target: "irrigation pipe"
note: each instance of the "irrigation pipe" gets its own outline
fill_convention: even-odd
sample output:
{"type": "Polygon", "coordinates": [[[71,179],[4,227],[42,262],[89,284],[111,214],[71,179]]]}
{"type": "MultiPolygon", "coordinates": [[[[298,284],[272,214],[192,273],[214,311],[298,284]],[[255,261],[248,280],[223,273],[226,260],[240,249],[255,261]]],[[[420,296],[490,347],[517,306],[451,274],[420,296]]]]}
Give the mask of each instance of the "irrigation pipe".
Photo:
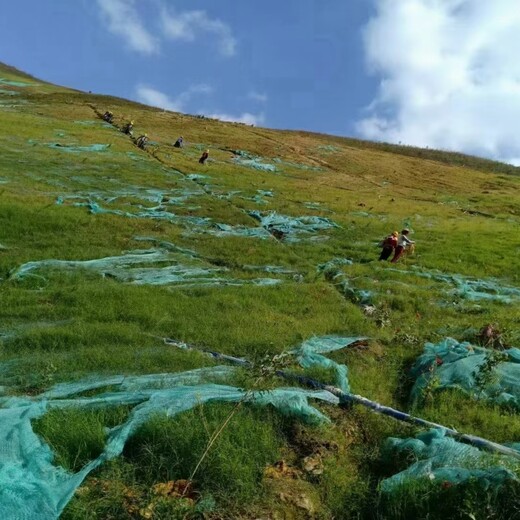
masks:
{"type": "MultiPolygon", "coordinates": [[[[440,424],[416,417],[404,412],[380,404],[358,395],[344,392],[338,388],[307,377],[289,373],[282,370],[278,370],[274,373],[279,377],[297,382],[308,387],[327,391],[339,398],[340,403],[347,403],[358,404],[376,413],[387,416],[400,421],[423,427],[442,430],[446,435],[460,441],[484,450],[512,457],[520,461],[520,452],[514,449],[474,435],[464,434],[440,424]]],[[[167,338],[161,338],[165,344],[186,350],[193,350],[202,352],[216,359],[226,361],[250,369],[254,364],[244,359],[231,356],[167,338]]]]}

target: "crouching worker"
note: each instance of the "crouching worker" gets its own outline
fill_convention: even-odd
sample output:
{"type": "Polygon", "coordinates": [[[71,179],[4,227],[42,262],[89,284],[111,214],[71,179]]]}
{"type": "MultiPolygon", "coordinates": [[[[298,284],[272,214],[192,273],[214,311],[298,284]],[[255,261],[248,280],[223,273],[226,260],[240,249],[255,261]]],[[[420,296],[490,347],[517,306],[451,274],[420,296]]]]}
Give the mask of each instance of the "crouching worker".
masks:
{"type": "Polygon", "coordinates": [[[132,135],[133,127],[134,122],[132,120],[125,125],[123,126],[122,131],[124,133],[127,135],[132,135]]]}
{"type": "Polygon", "coordinates": [[[206,150],[201,156],[199,160],[200,165],[201,164],[205,164],[209,156],[209,150],[206,150]]]}
{"type": "Polygon", "coordinates": [[[408,236],[410,232],[408,229],[403,229],[401,233],[398,238],[394,256],[391,261],[392,263],[396,263],[403,255],[407,247],[412,246],[416,243],[410,240],[408,236]]]}
{"type": "Polygon", "coordinates": [[[103,120],[111,124],[113,123],[113,113],[109,111],[106,111],[103,116],[103,120]]]}
{"type": "Polygon", "coordinates": [[[398,243],[398,239],[399,233],[395,231],[383,240],[380,245],[382,249],[379,259],[381,261],[387,261],[394,251],[398,243]]]}
{"type": "Polygon", "coordinates": [[[146,145],[148,141],[148,138],[147,134],[145,134],[141,136],[136,140],[136,145],[140,148],[144,150],[146,145]]]}
{"type": "Polygon", "coordinates": [[[174,147],[178,148],[182,148],[183,146],[183,138],[181,135],[174,144],[174,147]]]}

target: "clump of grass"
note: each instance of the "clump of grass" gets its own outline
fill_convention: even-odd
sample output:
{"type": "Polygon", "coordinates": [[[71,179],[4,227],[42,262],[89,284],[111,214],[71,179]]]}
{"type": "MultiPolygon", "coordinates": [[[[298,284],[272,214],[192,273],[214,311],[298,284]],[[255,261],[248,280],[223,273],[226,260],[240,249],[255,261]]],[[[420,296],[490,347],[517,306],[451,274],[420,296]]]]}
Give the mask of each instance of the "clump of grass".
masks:
{"type": "Polygon", "coordinates": [[[378,513],[377,518],[382,518],[394,520],[407,520],[411,518],[427,518],[433,520],[443,520],[447,518],[455,520],[512,520],[520,517],[518,506],[520,498],[520,483],[512,481],[498,487],[493,486],[487,487],[476,481],[471,481],[461,484],[420,482],[404,484],[395,493],[382,495],[377,506],[378,513]]]}
{"type": "MultiPolygon", "coordinates": [[[[203,492],[212,494],[224,503],[244,504],[259,499],[262,495],[261,479],[264,468],[279,459],[284,442],[281,434],[283,422],[275,412],[246,405],[237,411],[231,425],[222,432],[197,473],[195,485],[203,492]]],[[[205,451],[208,439],[230,414],[231,406],[224,404],[209,404],[181,414],[172,419],[158,416],[139,429],[127,444],[123,455],[138,468],[138,478],[148,485],[161,481],[188,479],[205,451]]]]}
{"type": "Polygon", "coordinates": [[[107,428],[111,428],[124,422],[129,412],[128,407],[116,407],[114,408],[103,408],[92,410],[67,409],[63,410],[55,409],[50,411],[41,418],[33,422],[33,431],[41,436],[53,449],[55,453],[55,463],[73,472],[80,470],[83,466],[101,454],[104,448],[107,434],[107,428]]]}

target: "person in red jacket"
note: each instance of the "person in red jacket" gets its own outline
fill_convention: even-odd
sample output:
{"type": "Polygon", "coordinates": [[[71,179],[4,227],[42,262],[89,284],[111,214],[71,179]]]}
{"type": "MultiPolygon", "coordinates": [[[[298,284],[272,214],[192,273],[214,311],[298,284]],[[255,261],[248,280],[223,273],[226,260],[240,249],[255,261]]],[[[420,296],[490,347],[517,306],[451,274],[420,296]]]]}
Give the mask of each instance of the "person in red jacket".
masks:
{"type": "Polygon", "coordinates": [[[383,240],[382,245],[383,248],[380,255],[379,260],[388,260],[391,255],[394,251],[397,245],[398,241],[398,237],[399,233],[395,230],[393,233],[383,240]]]}
{"type": "Polygon", "coordinates": [[[416,243],[408,238],[409,230],[407,229],[403,229],[397,241],[397,247],[396,245],[394,256],[391,261],[392,263],[396,263],[402,256],[408,246],[415,244],[416,243]]]}

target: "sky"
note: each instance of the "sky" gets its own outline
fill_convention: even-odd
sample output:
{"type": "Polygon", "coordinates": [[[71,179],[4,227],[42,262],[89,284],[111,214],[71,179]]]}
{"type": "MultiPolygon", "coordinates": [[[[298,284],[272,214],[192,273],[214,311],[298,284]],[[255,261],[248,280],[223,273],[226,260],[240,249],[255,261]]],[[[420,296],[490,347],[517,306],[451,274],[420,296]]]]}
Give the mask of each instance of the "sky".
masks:
{"type": "Polygon", "coordinates": [[[119,96],[166,109],[275,128],[298,129],[398,143],[460,151],[520,164],[520,141],[517,130],[520,113],[520,13],[517,0],[189,0],[17,0],[3,4],[0,20],[0,60],[48,81],[87,91],[119,96]]]}

